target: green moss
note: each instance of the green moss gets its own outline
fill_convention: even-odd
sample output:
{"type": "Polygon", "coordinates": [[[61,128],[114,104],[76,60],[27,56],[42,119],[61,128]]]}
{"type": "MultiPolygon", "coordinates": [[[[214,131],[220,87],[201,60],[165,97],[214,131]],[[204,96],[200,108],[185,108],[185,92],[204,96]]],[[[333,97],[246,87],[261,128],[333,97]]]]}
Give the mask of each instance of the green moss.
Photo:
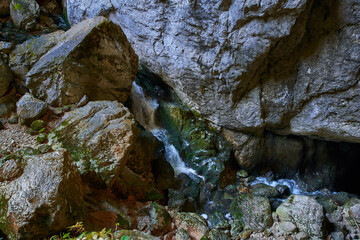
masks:
{"type": "Polygon", "coordinates": [[[18,3],[14,5],[14,9],[18,11],[22,9],[22,8],[21,4],[18,3]]]}
{"type": "Polygon", "coordinates": [[[116,225],[122,229],[130,229],[130,224],[125,218],[118,214],[117,213],[116,225]]]}
{"type": "Polygon", "coordinates": [[[36,139],[39,144],[45,143],[47,140],[47,135],[43,133],[42,133],[38,135],[36,139]]]}
{"type": "Polygon", "coordinates": [[[45,128],[47,124],[44,120],[36,120],[32,122],[30,126],[32,129],[36,131],[40,131],[40,130],[45,128]]]}
{"type": "Polygon", "coordinates": [[[8,234],[10,233],[9,225],[7,219],[8,203],[8,199],[4,198],[6,197],[2,195],[0,195],[0,229],[3,233],[8,234]]]}

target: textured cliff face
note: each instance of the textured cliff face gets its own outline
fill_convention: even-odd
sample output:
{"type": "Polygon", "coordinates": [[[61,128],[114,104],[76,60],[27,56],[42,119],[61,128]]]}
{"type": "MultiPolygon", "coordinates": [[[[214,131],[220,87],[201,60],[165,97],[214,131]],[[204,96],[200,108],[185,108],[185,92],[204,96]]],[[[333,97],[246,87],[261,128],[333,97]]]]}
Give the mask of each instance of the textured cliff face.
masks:
{"type": "Polygon", "coordinates": [[[107,15],[122,27],[144,65],[162,77],[176,92],[183,101],[219,126],[238,131],[255,132],[264,128],[283,133],[318,137],[333,140],[360,141],[360,127],[358,114],[355,110],[359,108],[359,69],[360,53],[359,2],[354,0],[338,1],[307,0],[287,1],[226,1],[154,1],[109,1],[93,2],[68,0],[68,11],[70,23],[74,24],[85,18],[97,15],[107,15]]]}

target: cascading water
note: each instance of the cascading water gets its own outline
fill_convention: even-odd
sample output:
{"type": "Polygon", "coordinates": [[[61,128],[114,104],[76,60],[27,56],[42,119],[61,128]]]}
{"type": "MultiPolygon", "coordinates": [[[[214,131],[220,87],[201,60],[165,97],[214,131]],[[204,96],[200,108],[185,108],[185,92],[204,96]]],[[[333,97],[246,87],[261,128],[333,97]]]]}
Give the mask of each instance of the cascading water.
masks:
{"type": "Polygon", "coordinates": [[[156,99],[151,98],[145,94],[141,86],[134,81],[132,85],[131,100],[132,107],[134,116],[137,120],[143,127],[149,131],[160,141],[164,144],[165,150],[165,156],[167,160],[173,168],[176,176],[182,173],[187,175],[193,179],[200,178],[204,180],[202,176],[198,175],[194,169],[187,167],[185,163],[182,160],[178,151],[173,144],[169,141],[169,135],[167,130],[159,127],[156,123],[155,113],[159,105],[156,99]]]}

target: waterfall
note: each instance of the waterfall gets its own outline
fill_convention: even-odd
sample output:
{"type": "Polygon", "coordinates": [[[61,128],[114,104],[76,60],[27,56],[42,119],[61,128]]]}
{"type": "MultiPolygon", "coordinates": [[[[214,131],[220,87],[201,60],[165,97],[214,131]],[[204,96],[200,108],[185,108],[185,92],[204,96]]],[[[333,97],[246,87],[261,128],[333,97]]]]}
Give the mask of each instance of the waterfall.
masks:
{"type": "Polygon", "coordinates": [[[159,105],[156,99],[153,99],[145,94],[142,87],[134,81],[132,85],[131,96],[131,108],[136,120],[147,130],[151,132],[156,138],[164,144],[165,150],[165,154],[166,160],[170,163],[173,168],[176,176],[182,173],[187,175],[193,179],[198,178],[204,179],[204,177],[198,175],[194,169],[187,167],[185,163],[182,160],[178,151],[173,144],[172,145],[169,139],[169,134],[167,130],[159,127],[156,123],[156,111],[159,105]]]}

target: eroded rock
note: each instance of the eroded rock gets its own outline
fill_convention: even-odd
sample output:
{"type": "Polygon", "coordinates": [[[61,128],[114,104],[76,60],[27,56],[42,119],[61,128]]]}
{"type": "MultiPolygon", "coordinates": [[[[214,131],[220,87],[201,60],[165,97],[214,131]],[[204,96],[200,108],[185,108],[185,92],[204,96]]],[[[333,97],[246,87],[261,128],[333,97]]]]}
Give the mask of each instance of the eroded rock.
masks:
{"type": "Polygon", "coordinates": [[[54,106],[62,106],[79,102],[84,95],[88,96],[90,100],[116,100],[124,103],[130,94],[131,84],[135,77],[138,59],[121,28],[103,17],[97,17],[95,18],[86,20],[73,27],[65,33],[56,45],[36,63],[27,75],[26,85],[35,96],[54,106]]]}
{"type": "Polygon", "coordinates": [[[48,138],[51,144],[56,144],[68,149],[73,157],[83,177],[88,180],[97,182],[102,181],[108,186],[112,185],[122,169],[126,164],[136,141],[139,132],[132,114],[121,103],[106,101],[98,101],[96,102],[90,102],[85,106],[66,113],[60,121],[59,125],[49,134],[48,138]]]}
{"type": "Polygon", "coordinates": [[[34,39],[30,39],[21,44],[17,45],[14,50],[10,53],[9,60],[9,65],[13,73],[23,81],[25,85],[26,75],[34,64],[46,53],[53,47],[57,44],[60,38],[64,32],[62,31],[57,31],[52,33],[46,34],[34,39]]]}
{"type": "Polygon", "coordinates": [[[46,113],[48,109],[48,105],[44,102],[35,98],[28,93],[25,94],[25,95],[20,98],[16,105],[17,107],[17,113],[20,118],[21,123],[25,124],[29,124],[36,120],[40,118],[46,113]]]}
{"type": "Polygon", "coordinates": [[[244,224],[244,229],[249,229],[255,231],[261,231],[271,226],[273,222],[272,220],[270,203],[268,198],[246,194],[241,194],[233,200],[231,204],[230,211],[232,216],[237,220],[244,224]]]}
{"type": "Polygon", "coordinates": [[[69,153],[64,148],[57,151],[43,155],[31,156],[25,158],[26,165],[23,174],[15,180],[9,183],[5,183],[1,185],[0,190],[2,207],[0,211],[1,217],[1,230],[11,239],[40,239],[47,236],[51,232],[57,232],[63,229],[77,221],[86,217],[85,203],[82,197],[83,192],[82,188],[80,175],[69,153]]]}
{"type": "Polygon", "coordinates": [[[315,200],[308,196],[295,195],[291,195],[287,200],[278,207],[276,211],[281,221],[286,221],[294,223],[298,229],[302,232],[308,233],[312,239],[323,239],[324,234],[325,220],[325,215],[323,207],[315,200]]]}
{"type": "Polygon", "coordinates": [[[34,27],[36,23],[36,19],[40,16],[40,8],[38,4],[35,0],[11,0],[10,7],[10,14],[13,22],[17,27],[22,28],[28,30],[34,27]]]}

